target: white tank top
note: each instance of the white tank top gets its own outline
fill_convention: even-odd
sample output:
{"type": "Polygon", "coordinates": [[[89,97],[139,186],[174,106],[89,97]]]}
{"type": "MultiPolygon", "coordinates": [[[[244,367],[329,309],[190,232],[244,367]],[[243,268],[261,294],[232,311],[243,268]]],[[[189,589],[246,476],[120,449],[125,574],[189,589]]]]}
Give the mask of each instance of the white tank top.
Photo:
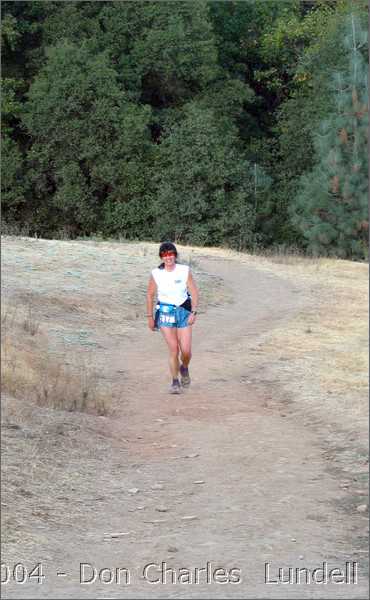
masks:
{"type": "Polygon", "coordinates": [[[175,269],[171,271],[167,271],[164,267],[163,269],[156,268],[152,270],[152,275],[157,285],[157,291],[158,301],[179,306],[187,299],[187,282],[189,271],[189,265],[176,264],[175,269]]]}

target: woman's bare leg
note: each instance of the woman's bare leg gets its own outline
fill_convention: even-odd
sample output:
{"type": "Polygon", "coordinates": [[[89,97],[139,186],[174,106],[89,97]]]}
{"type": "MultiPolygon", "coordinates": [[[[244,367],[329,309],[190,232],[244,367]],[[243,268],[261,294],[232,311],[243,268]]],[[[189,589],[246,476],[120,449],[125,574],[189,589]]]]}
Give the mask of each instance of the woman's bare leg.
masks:
{"type": "Polygon", "coordinates": [[[177,329],[177,334],[178,342],[181,352],[181,357],[182,363],[184,367],[188,367],[192,356],[191,348],[192,344],[192,326],[186,327],[177,329]]]}
{"type": "Polygon", "coordinates": [[[179,346],[177,334],[177,328],[161,327],[160,330],[167,344],[169,351],[169,365],[171,374],[173,379],[178,379],[179,371],[179,362],[178,358],[179,352],[179,346]]]}

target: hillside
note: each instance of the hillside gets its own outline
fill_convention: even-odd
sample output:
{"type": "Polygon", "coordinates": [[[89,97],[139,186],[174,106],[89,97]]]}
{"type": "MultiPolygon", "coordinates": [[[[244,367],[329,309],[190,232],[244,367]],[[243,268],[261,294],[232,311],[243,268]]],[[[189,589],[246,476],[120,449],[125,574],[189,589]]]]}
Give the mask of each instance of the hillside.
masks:
{"type": "MultiPolygon", "coordinates": [[[[147,329],[145,316],[145,292],[150,269],[158,263],[157,244],[83,241],[62,241],[5,237],[2,242],[2,374],[3,562],[11,568],[20,561],[28,570],[42,562],[45,578],[40,586],[33,576],[24,586],[12,582],[2,587],[5,598],[109,598],[127,597],[208,597],[209,593],[218,598],[297,598],[297,585],[265,585],[265,563],[270,562],[272,577],[280,567],[343,567],[347,561],[358,561],[358,585],[326,585],[325,598],[365,598],[367,594],[367,410],[367,264],[289,256],[253,256],[222,249],[178,246],[181,261],[190,264],[201,293],[200,313],[193,332],[192,386],[181,397],[168,395],[167,357],[161,334],[147,329]],[[240,583],[205,582],[205,571],[197,583],[151,584],[143,574],[145,565],[164,562],[175,570],[210,567],[241,574],[240,583]],[[79,583],[81,562],[97,567],[126,567],[131,577],[129,583],[79,583]]],[[[323,598],[321,585],[299,585],[299,597],[323,598]]],[[[156,565],[149,574],[152,579],[160,573],[156,565]]]]}

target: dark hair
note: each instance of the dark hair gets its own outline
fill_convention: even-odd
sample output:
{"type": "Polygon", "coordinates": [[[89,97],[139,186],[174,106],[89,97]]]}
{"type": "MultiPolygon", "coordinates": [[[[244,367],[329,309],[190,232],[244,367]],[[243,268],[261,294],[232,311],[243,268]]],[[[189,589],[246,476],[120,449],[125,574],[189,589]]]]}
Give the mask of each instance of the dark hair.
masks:
{"type": "MultiPolygon", "coordinates": [[[[170,251],[175,253],[175,262],[177,259],[178,253],[176,247],[173,243],[169,241],[164,241],[166,242],[161,243],[159,250],[159,255],[160,257],[163,252],[170,251]]],[[[159,266],[158,268],[163,269],[165,265],[164,265],[163,261],[159,266]]]]}

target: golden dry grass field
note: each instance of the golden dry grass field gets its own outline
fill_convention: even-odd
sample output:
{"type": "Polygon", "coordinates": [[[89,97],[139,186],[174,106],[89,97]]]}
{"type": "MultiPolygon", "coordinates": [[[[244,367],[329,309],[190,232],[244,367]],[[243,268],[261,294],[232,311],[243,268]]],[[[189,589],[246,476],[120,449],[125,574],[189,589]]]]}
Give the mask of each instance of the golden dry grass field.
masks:
{"type": "MultiPolygon", "coordinates": [[[[296,598],[297,588],[266,588],[262,575],[264,561],[280,559],[284,564],[315,566],[322,561],[358,560],[360,572],[359,586],[326,586],[325,598],[363,598],[367,592],[366,541],[367,537],[368,425],[368,265],[339,260],[311,259],[293,255],[255,256],[224,249],[178,246],[181,262],[189,263],[200,291],[199,315],[193,331],[192,385],[176,402],[168,393],[167,357],[161,334],[148,331],[145,316],[146,286],[151,269],[158,264],[158,245],[149,242],[65,241],[4,237],[2,241],[2,382],[3,556],[6,563],[43,561],[51,573],[55,565],[71,573],[79,561],[127,561],[133,573],[149,560],[176,560],[178,565],[201,565],[210,558],[222,565],[239,566],[247,574],[241,586],[190,587],[190,596],[296,598]],[[125,537],[115,542],[109,533],[120,532],[125,537]]],[[[52,575],[44,587],[8,585],[4,590],[8,598],[79,597],[81,587],[75,576],[63,583],[52,575]]],[[[170,587],[150,589],[139,576],[130,588],[135,597],[176,597],[183,592],[170,587]]],[[[300,597],[323,598],[321,588],[299,588],[300,597]]],[[[85,597],[102,597],[108,588],[98,585],[84,590],[85,597]]],[[[109,598],[123,592],[109,588],[109,598]]]]}

